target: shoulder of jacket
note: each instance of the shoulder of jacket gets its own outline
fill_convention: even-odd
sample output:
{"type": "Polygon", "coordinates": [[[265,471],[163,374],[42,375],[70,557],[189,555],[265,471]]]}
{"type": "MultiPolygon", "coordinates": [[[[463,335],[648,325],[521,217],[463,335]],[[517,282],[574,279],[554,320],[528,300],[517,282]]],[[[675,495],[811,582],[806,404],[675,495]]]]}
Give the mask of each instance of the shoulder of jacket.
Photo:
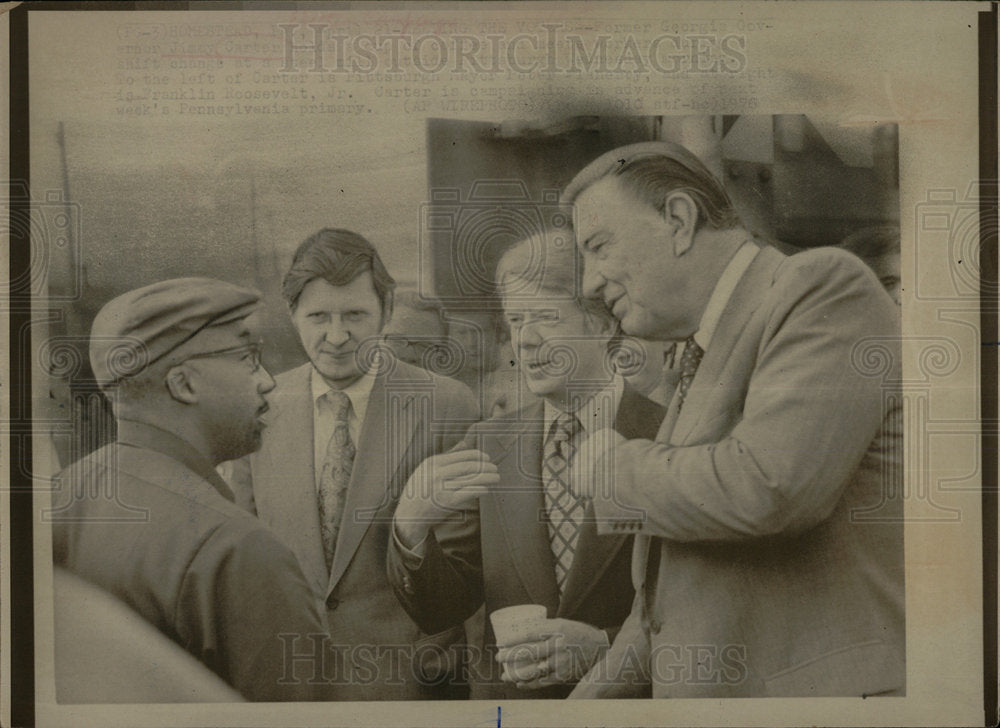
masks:
{"type": "Polygon", "coordinates": [[[805,250],[786,257],[778,267],[775,276],[776,280],[791,277],[814,276],[828,279],[832,277],[852,277],[864,275],[868,267],[855,255],[847,251],[832,247],[818,247],[805,250]]]}

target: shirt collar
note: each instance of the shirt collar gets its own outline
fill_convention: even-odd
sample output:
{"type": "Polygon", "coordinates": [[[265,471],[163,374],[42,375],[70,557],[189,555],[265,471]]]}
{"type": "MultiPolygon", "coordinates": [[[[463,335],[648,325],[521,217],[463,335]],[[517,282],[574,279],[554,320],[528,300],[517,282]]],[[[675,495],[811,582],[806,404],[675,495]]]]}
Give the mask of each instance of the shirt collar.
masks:
{"type": "Polygon", "coordinates": [[[225,498],[230,501],[235,501],[233,493],[217,472],[209,459],[189,443],[173,433],[151,424],[129,419],[118,419],[117,443],[157,452],[179,462],[205,480],[225,498]]]}
{"type": "Polygon", "coordinates": [[[719,321],[736,287],[761,249],[748,238],[736,252],[729,262],[718,280],[700,321],[699,327],[694,336],[695,341],[703,351],[707,350],[719,321]]]}
{"type": "MultiPolygon", "coordinates": [[[[352,410],[358,421],[362,421],[367,407],[368,400],[374,385],[375,378],[377,374],[374,368],[368,371],[361,377],[343,389],[337,390],[345,394],[351,402],[352,410]]],[[[318,400],[334,389],[326,382],[316,368],[311,367],[311,393],[314,406],[318,405],[318,400]]]]}
{"type": "MultiPolygon", "coordinates": [[[[610,382],[593,396],[583,403],[575,413],[583,428],[584,435],[588,436],[602,428],[613,427],[624,390],[624,379],[620,376],[614,376],[610,382]]],[[[543,415],[546,439],[554,421],[564,411],[544,399],[543,415]]]]}

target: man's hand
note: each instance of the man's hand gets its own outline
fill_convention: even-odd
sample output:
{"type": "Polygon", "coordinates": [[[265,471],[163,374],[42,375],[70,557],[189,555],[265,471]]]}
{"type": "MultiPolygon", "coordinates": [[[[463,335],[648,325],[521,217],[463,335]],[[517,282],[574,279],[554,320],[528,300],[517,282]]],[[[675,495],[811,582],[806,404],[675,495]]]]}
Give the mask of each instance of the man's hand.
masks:
{"type": "Polygon", "coordinates": [[[584,676],[610,646],[606,632],[582,622],[558,618],[546,620],[520,644],[500,648],[496,659],[505,667],[500,678],[506,682],[514,682],[519,689],[536,689],[550,685],[574,683],[584,676]]]}
{"type": "Polygon", "coordinates": [[[398,537],[408,549],[423,541],[431,527],[465,509],[469,509],[475,499],[487,493],[489,486],[499,483],[499,475],[496,467],[482,451],[474,449],[465,449],[434,455],[424,460],[413,472],[406,484],[395,512],[395,526],[398,537]]]}

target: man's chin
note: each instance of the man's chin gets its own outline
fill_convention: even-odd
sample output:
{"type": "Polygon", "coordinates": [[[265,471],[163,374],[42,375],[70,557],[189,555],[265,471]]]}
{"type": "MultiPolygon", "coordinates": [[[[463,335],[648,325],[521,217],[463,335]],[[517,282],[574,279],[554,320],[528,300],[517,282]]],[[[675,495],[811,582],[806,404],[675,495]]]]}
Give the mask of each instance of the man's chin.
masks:
{"type": "Polygon", "coordinates": [[[559,391],[561,387],[561,383],[549,378],[542,378],[536,379],[522,374],[526,387],[531,394],[540,397],[550,396],[559,391]]]}
{"type": "Polygon", "coordinates": [[[646,315],[641,311],[630,310],[620,321],[620,325],[622,332],[628,335],[643,339],[656,340],[661,339],[660,333],[652,320],[650,316],[646,315]]]}
{"type": "Polygon", "coordinates": [[[360,378],[364,374],[361,370],[354,366],[342,366],[338,367],[324,366],[317,366],[314,361],[314,366],[321,376],[331,385],[344,386],[360,378]]]}
{"type": "Polygon", "coordinates": [[[236,460],[259,451],[262,445],[262,431],[258,428],[241,443],[231,443],[231,447],[222,462],[236,460]]]}

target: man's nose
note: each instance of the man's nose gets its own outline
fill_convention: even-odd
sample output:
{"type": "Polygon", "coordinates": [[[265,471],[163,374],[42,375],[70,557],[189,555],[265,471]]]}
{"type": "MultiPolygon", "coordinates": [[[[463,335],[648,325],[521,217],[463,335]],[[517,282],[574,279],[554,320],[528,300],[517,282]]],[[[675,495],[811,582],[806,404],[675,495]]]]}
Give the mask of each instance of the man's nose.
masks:
{"type": "Polygon", "coordinates": [[[276,384],[274,379],[265,367],[261,366],[259,371],[260,375],[260,383],[257,389],[263,394],[267,394],[275,388],[276,384]]]}
{"type": "Polygon", "coordinates": [[[518,330],[516,342],[519,347],[532,349],[540,346],[543,340],[539,332],[539,327],[532,322],[527,322],[518,330]]]}
{"type": "Polygon", "coordinates": [[[351,333],[348,327],[344,325],[339,319],[333,319],[327,326],[325,334],[325,338],[327,342],[334,346],[340,346],[350,339],[351,333]]]}

